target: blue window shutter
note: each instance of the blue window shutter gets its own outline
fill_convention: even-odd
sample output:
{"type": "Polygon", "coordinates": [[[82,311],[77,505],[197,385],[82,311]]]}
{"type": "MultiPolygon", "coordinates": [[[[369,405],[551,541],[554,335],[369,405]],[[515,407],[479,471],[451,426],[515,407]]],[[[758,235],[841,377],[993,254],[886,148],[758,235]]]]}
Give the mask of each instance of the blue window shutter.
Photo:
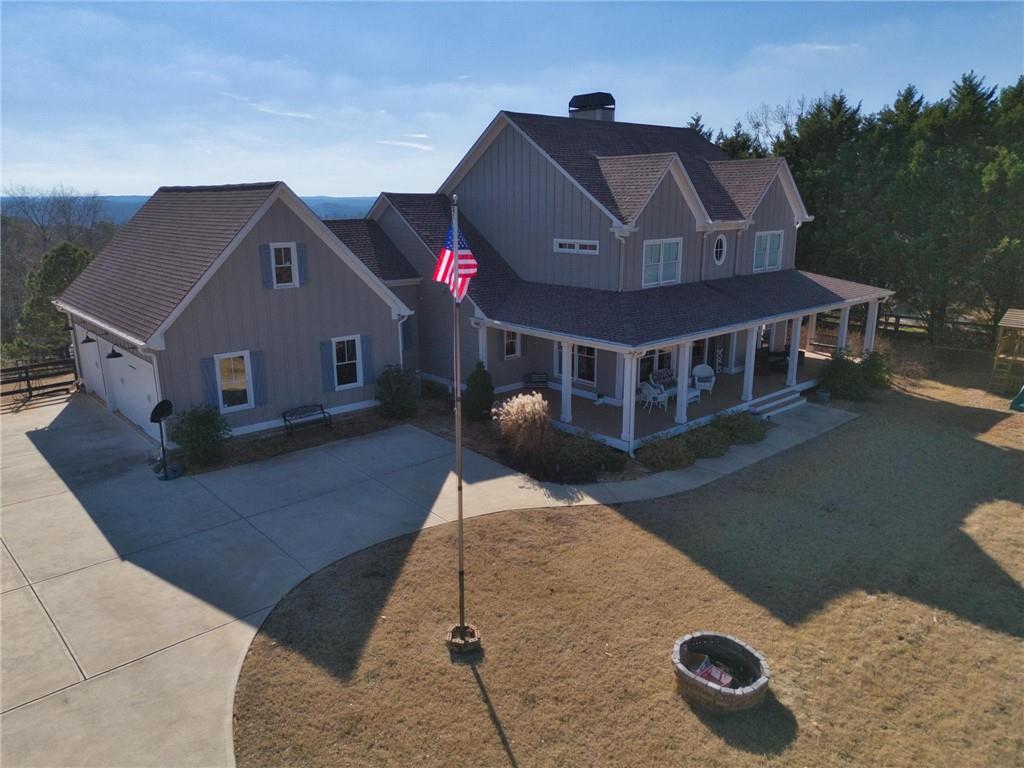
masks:
{"type": "Polygon", "coordinates": [[[267,404],[267,395],[266,374],[265,357],[263,351],[251,351],[249,356],[252,369],[251,373],[254,404],[260,406],[267,404]]]}
{"type": "Polygon", "coordinates": [[[526,335],[520,334],[519,339],[519,352],[521,357],[525,357],[526,353],[526,335]]]}
{"type": "Polygon", "coordinates": [[[304,243],[296,243],[298,275],[298,284],[301,286],[307,284],[309,280],[308,269],[308,262],[307,249],[304,243]]]}
{"type": "Polygon", "coordinates": [[[205,402],[210,405],[219,408],[220,404],[217,386],[214,358],[210,357],[200,359],[200,364],[203,387],[203,394],[205,402]]]}
{"type": "Polygon", "coordinates": [[[362,369],[363,381],[363,386],[373,386],[375,379],[375,372],[372,360],[372,350],[371,337],[367,335],[360,336],[361,347],[359,351],[362,369]]]}
{"type": "Polygon", "coordinates": [[[322,383],[324,392],[333,392],[336,388],[336,376],[333,351],[333,345],[331,341],[322,341],[320,345],[322,372],[322,383]]]}
{"type": "Polygon", "coordinates": [[[272,259],[269,244],[263,244],[259,246],[259,253],[262,281],[263,288],[274,288],[272,265],[272,259]]]}

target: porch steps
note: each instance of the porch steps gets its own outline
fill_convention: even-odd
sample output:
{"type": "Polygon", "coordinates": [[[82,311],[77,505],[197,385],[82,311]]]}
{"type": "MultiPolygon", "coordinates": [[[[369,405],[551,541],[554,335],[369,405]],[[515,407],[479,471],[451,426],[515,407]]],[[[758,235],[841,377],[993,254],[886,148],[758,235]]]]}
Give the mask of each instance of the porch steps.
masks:
{"type": "Polygon", "coordinates": [[[750,408],[750,413],[763,419],[768,420],[778,415],[801,406],[807,402],[797,390],[784,390],[759,402],[750,408]]]}

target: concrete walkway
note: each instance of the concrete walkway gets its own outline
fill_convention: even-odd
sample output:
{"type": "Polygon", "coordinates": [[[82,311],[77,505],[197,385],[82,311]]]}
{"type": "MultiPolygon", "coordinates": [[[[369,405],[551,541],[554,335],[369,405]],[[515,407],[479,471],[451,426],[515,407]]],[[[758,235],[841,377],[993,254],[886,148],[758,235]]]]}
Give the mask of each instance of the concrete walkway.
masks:
{"type": "MultiPolygon", "coordinates": [[[[275,603],[308,574],[339,558],[392,537],[449,521],[455,509],[451,443],[407,425],[245,466],[162,483],[143,462],[149,443],[91,399],[80,395],[69,403],[4,415],[2,433],[0,539],[0,631],[0,762],[6,766],[227,766],[233,764],[231,723],[234,687],[252,635],[275,603]]],[[[732,448],[727,455],[689,468],[616,483],[575,486],[539,484],[471,451],[465,457],[467,514],[476,515],[516,508],[640,500],[693,489],[812,438],[854,417],[847,412],[811,405],[784,414],[762,444],[732,448]]]]}

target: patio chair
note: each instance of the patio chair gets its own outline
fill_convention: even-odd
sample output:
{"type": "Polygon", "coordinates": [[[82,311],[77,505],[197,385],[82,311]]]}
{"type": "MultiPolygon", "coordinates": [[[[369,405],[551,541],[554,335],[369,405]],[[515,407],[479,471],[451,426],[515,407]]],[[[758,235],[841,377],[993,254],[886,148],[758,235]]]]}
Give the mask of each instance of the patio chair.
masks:
{"type": "Polygon", "coordinates": [[[698,392],[707,391],[711,396],[716,379],[715,373],[712,367],[706,364],[701,364],[696,366],[693,370],[694,387],[698,392]]]}
{"type": "Polygon", "coordinates": [[[660,391],[648,382],[643,382],[640,387],[640,400],[641,406],[646,408],[649,413],[655,405],[662,409],[667,411],[668,396],[664,391],[660,391]]]}

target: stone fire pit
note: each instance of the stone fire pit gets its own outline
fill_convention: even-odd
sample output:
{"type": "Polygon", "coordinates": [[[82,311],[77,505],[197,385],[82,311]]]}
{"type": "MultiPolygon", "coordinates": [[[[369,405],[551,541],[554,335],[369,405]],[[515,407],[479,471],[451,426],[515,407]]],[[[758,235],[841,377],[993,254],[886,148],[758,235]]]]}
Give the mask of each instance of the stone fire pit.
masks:
{"type": "Polygon", "coordinates": [[[681,694],[691,703],[714,711],[731,712],[746,710],[760,705],[767,694],[771,672],[763,656],[742,641],[727,635],[702,631],[685,635],[676,642],[672,654],[672,660],[681,694]],[[697,670],[706,657],[717,666],[726,670],[734,680],[728,687],[697,675],[697,670]]]}

